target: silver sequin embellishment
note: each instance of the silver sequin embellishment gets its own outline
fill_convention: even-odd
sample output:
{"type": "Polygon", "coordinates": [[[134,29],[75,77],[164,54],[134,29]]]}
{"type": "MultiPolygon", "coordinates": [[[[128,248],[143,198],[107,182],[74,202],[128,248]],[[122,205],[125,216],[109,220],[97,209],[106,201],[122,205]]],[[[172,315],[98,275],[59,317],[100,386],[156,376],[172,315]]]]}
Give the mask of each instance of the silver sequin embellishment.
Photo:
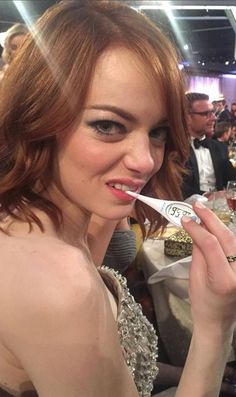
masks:
{"type": "Polygon", "coordinates": [[[157,362],[157,337],[154,328],[143,314],[142,311],[141,305],[136,302],[128,289],[126,279],[116,271],[104,266],[101,269],[101,273],[107,273],[113,280],[116,279],[116,286],[112,286],[117,288],[117,295],[119,299],[118,316],[117,322],[118,324],[118,330],[120,337],[121,345],[123,349],[123,353],[128,367],[134,379],[137,388],[141,397],[150,397],[153,386],[153,382],[158,373],[157,362]]]}

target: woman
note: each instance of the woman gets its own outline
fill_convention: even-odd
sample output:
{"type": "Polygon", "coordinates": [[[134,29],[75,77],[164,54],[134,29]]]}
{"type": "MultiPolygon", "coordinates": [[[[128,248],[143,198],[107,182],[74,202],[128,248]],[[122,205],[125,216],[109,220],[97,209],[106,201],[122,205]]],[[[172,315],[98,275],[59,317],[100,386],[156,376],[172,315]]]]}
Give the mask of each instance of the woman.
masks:
{"type": "Polygon", "coordinates": [[[6,33],[6,37],[4,43],[4,47],[3,51],[2,56],[4,62],[4,66],[2,72],[0,76],[0,81],[3,77],[5,71],[14,58],[23,41],[25,37],[28,32],[28,29],[25,24],[17,23],[12,26],[12,27],[8,29],[6,33]]]}
{"type": "Polygon", "coordinates": [[[231,123],[235,123],[236,121],[236,104],[234,101],[231,105],[230,115],[231,117],[231,123]]]}
{"type": "MultiPolygon", "coordinates": [[[[187,154],[187,138],[185,115],[184,87],[173,47],[161,32],[136,11],[113,2],[90,2],[66,1],[52,7],[40,20],[34,30],[34,38],[28,38],[10,67],[4,80],[0,118],[1,137],[0,188],[1,217],[0,342],[0,386],[16,397],[28,390],[35,390],[39,396],[127,397],[150,396],[152,379],[156,377],[156,339],[152,328],[129,296],[123,279],[107,269],[96,270],[87,242],[87,229],[92,213],[111,221],[124,219],[133,211],[134,201],[125,191],[129,189],[163,198],[180,198],[180,173],[187,154]]],[[[235,262],[228,263],[229,255],[236,253],[236,239],[208,209],[196,205],[195,209],[204,226],[199,225],[187,218],[183,219],[184,228],[193,237],[194,247],[190,286],[194,332],[187,361],[176,396],[208,397],[217,396],[231,341],[235,320],[236,285],[235,262]]],[[[153,229],[165,224],[161,217],[141,204],[135,202],[137,218],[144,232],[144,220],[148,218],[153,229]]]]}

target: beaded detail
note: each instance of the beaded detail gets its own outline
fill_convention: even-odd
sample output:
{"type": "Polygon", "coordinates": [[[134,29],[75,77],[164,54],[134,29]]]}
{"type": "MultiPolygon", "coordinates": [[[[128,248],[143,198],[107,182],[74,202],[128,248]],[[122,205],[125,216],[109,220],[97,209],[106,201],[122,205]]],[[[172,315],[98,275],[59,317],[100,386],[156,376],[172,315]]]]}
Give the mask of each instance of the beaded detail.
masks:
{"type": "Polygon", "coordinates": [[[157,362],[157,337],[154,328],[143,314],[142,311],[141,305],[136,302],[130,293],[128,288],[126,279],[116,271],[105,266],[101,266],[100,272],[108,282],[112,283],[112,286],[116,293],[119,301],[118,304],[118,313],[117,320],[118,330],[125,360],[130,371],[134,379],[136,386],[141,397],[150,397],[153,386],[153,382],[158,373],[157,362]]]}

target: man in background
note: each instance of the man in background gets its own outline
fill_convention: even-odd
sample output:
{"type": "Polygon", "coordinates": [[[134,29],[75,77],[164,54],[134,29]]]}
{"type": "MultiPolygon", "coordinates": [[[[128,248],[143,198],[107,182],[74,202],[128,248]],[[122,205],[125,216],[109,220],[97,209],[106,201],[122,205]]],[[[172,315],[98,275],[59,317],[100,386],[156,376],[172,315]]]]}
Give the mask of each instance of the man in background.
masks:
{"type": "Polygon", "coordinates": [[[217,101],[217,122],[230,121],[231,119],[230,111],[228,110],[226,102],[223,98],[222,100],[217,101]]]}
{"type": "Polygon", "coordinates": [[[221,149],[221,143],[214,139],[206,137],[213,135],[216,118],[211,102],[209,100],[209,96],[203,93],[187,93],[186,95],[188,110],[188,126],[190,137],[190,155],[186,165],[187,171],[187,175],[185,175],[182,188],[184,199],[194,194],[202,194],[216,190],[223,190],[229,180],[232,180],[236,179],[236,171],[229,160],[227,155],[223,157],[221,149]]]}
{"type": "Polygon", "coordinates": [[[215,126],[215,129],[213,137],[215,139],[228,145],[229,141],[230,141],[232,129],[231,124],[231,122],[227,121],[223,122],[217,122],[215,126]]]}

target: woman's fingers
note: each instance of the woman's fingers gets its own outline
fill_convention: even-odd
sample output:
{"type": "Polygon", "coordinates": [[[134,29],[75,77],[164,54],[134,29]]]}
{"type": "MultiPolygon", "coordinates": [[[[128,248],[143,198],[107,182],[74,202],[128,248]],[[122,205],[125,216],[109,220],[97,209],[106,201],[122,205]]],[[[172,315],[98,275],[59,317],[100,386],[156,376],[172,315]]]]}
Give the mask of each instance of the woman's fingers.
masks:
{"type": "MultiPolygon", "coordinates": [[[[215,214],[201,204],[201,203],[197,203],[194,205],[194,209],[204,225],[204,227],[192,221],[188,218],[183,217],[182,222],[185,229],[191,236],[195,245],[197,246],[204,258],[207,265],[206,268],[206,274],[205,276],[209,285],[215,293],[220,294],[231,293],[236,291],[236,262],[229,264],[226,255],[234,255],[236,252],[236,239],[232,232],[217,218],[215,214]]],[[[200,270],[203,271],[203,263],[200,270]]],[[[194,264],[192,265],[196,266],[198,265],[194,264]]]]}
{"type": "Polygon", "coordinates": [[[221,245],[224,251],[225,255],[232,255],[236,254],[236,239],[234,234],[227,226],[223,224],[217,216],[200,202],[195,202],[194,209],[199,217],[200,217],[206,229],[215,236],[221,245]]]}
{"type": "Polygon", "coordinates": [[[198,224],[189,218],[183,217],[182,222],[184,229],[189,233],[193,240],[193,257],[190,272],[190,297],[192,305],[192,315],[196,330],[199,324],[203,330],[211,334],[223,329],[233,329],[236,318],[235,306],[236,304],[236,262],[230,263],[228,261],[227,256],[236,254],[236,239],[233,233],[217,218],[215,214],[201,204],[195,203],[194,209],[202,224],[198,224]],[[203,329],[201,324],[204,324],[203,329]]]}

